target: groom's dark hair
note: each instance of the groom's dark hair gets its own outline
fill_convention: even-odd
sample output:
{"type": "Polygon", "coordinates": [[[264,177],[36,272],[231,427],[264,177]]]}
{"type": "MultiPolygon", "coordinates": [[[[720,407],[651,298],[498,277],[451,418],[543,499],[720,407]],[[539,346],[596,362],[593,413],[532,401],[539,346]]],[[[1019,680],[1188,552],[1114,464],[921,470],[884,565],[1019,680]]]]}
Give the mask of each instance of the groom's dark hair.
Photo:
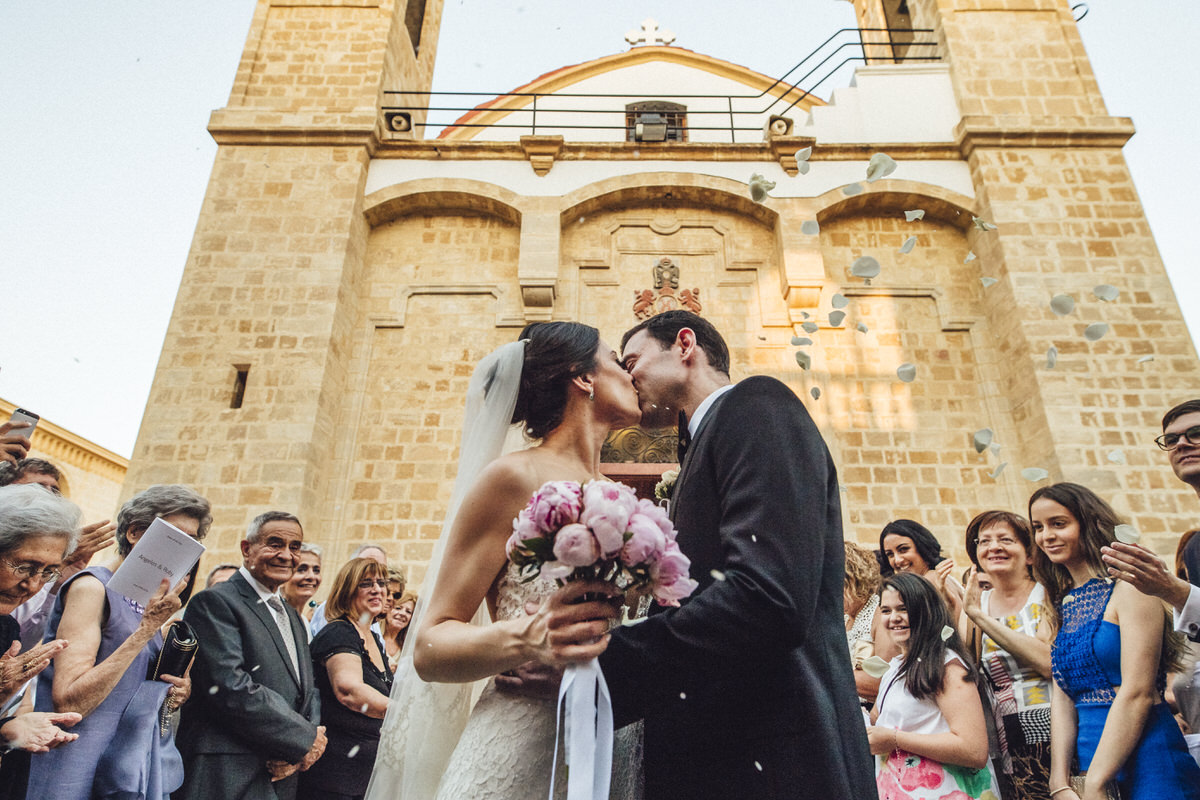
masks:
{"type": "Polygon", "coordinates": [[[703,318],[691,312],[682,310],[672,310],[650,317],[625,333],[621,342],[622,352],[630,339],[639,332],[644,330],[665,349],[671,348],[680,330],[687,328],[693,331],[698,345],[704,352],[711,367],[728,377],[730,362],[729,350],[723,338],[713,325],[703,318]]]}

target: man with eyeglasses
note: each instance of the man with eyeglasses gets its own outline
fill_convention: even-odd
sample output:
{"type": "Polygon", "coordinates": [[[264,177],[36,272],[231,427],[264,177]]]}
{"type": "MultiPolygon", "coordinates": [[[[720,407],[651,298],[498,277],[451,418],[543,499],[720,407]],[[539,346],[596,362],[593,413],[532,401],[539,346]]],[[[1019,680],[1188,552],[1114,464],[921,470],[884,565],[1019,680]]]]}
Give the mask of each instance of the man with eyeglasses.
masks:
{"type": "MultiPolygon", "coordinates": [[[[1176,629],[1194,640],[1200,640],[1200,588],[1174,575],[1156,554],[1141,546],[1116,542],[1102,549],[1102,556],[1112,577],[1128,582],[1143,593],[1160,598],[1174,608],[1176,629]]],[[[1163,434],[1155,439],[1156,444],[1167,453],[1176,476],[1195,490],[1200,498],[1200,399],[1193,399],[1175,406],[1163,417],[1163,434]]],[[[1194,539],[1192,544],[1200,547],[1200,539],[1194,539]]]]}

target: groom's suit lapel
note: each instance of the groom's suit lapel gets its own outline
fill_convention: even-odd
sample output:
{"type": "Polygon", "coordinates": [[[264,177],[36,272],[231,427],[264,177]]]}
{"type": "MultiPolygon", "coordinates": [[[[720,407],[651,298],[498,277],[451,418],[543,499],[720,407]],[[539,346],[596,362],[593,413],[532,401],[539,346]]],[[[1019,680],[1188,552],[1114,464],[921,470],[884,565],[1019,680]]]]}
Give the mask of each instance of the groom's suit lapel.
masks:
{"type": "Polygon", "coordinates": [[[700,448],[704,434],[710,427],[721,405],[733,390],[725,392],[713,402],[702,418],[689,446],[683,462],[680,466],[679,472],[673,492],[673,500],[670,506],[670,516],[673,522],[676,514],[676,507],[675,499],[682,497],[682,489],[687,476],[694,467],[697,459],[697,452],[700,448]]]}

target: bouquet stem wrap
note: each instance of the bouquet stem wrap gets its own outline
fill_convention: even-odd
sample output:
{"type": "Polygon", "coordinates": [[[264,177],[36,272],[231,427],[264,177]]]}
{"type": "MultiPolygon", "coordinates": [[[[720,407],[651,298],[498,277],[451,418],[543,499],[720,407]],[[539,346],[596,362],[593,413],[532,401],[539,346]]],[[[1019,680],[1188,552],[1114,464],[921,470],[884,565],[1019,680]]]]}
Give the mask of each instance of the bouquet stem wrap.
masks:
{"type": "MultiPolygon", "coordinates": [[[[613,717],[611,697],[598,660],[593,659],[585,663],[567,665],[560,687],[557,708],[555,752],[557,754],[559,733],[565,729],[564,745],[568,776],[567,800],[608,800],[612,766],[613,736],[613,717]]],[[[549,800],[554,800],[556,758],[552,769],[549,800]]]]}

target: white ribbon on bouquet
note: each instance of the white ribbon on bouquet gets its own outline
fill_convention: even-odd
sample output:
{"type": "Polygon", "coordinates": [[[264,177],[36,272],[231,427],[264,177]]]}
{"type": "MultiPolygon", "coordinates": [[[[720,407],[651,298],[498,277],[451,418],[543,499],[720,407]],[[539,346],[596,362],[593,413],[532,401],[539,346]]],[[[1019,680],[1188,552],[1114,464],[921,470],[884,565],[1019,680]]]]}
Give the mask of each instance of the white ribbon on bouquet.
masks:
{"type": "MultiPolygon", "coordinates": [[[[569,665],[564,672],[557,703],[555,755],[558,751],[559,734],[565,730],[564,743],[565,759],[568,770],[568,785],[567,800],[608,800],[611,778],[614,728],[611,697],[598,660],[594,659],[585,663],[569,665]]],[[[551,776],[549,800],[554,800],[555,774],[557,763],[556,754],[551,776]]]]}

